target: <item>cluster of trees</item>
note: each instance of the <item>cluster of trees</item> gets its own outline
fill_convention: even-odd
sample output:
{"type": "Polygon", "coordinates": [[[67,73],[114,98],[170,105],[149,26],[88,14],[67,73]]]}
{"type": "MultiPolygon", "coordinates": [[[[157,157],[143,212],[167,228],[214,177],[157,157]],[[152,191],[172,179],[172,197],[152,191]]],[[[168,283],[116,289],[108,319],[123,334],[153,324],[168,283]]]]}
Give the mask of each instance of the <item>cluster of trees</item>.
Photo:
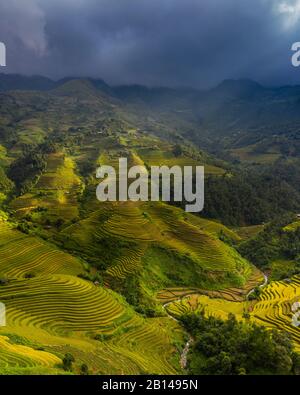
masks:
{"type": "MultiPolygon", "coordinates": [[[[201,216],[219,220],[226,225],[231,226],[236,226],[255,225],[270,221],[281,215],[288,213],[294,213],[298,212],[300,205],[300,163],[297,162],[291,165],[279,163],[273,166],[235,170],[222,176],[208,176],[205,180],[205,196],[204,209],[201,213],[201,216]]],[[[184,209],[186,202],[172,202],[184,209]]]]}
{"type": "Polygon", "coordinates": [[[284,230],[284,227],[292,222],[296,218],[288,214],[277,219],[266,225],[264,229],[254,237],[240,244],[238,249],[241,254],[260,268],[264,268],[274,260],[279,259],[294,260],[299,263],[299,272],[300,270],[300,227],[295,229],[294,231],[288,231],[284,230]]]}
{"type": "Polygon", "coordinates": [[[255,171],[245,171],[230,177],[231,176],[217,177],[208,177],[205,186],[205,202],[203,215],[210,218],[216,218],[220,220],[225,224],[235,226],[260,224],[271,220],[280,214],[297,211],[300,205],[300,196],[298,191],[277,174],[270,171],[262,174],[255,171]]]}
{"type": "Polygon", "coordinates": [[[0,165],[0,204],[1,202],[1,201],[5,200],[6,196],[6,193],[11,191],[13,188],[13,182],[7,177],[5,172],[3,168],[0,165]]]}
{"type": "Polygon", "coordinates": [[[0,129],[0,135],[1,143],[5,143],[3,144],[8,148],[12,148],[18,141],[18,137],[17,132],[15,129],[15,124],[13,123],[7,126],[1,126],[0,129]]]}
{"type": "Polygon", "coordinates": [[[8,170],[8,177],[15,183],[16,187],[19,192],[24,193],[31,189],[34,184],[39,176],[46,168],[47,163],[46,158],[44,153],[37,150],[28,150],[18,159],[14,162],[12,164],[8,170]]]}
{"type": "Polygon", "coordinates": [[[136,311],[146,317],[155,317],[161,315],[161,312],[158,311],[155,304],[151,298],[147,297],[140,284],[140,280],[138,275],[131,275],[127,276],[122,285],[120,290],[125,297],[127,302],[132,305],[135,310],[136,311]]]}
{"type": "MultiPolygon", "coordinates": [[[[63,358],[62,363],[62,368],[66,371],[72,372],[74,368],[73,367],[74,362],[75,364],[75,359],[73,355],[70,353],[66,353],[63,358]]],[[[89,373],[89,369],[87,364],[82,364],[80,367],[80,374],[83,375],[88,375],[89,373]]]]}
{"type": "Polygon", "coordinates": [[[300,374],[300,359],[299,354],[295,353],[291,342],[287,334],[274,330],[270,331],[263,327],[249,322],[238,322],[232,313],[229,315],[228,320],[224,321],[213,317],[206,318],[203,313],[197,315],[193,314],[186,315],[182,317],[182,322],[185,327],[194,338],[194,342],[192,348],[189,358],[189,374],[226,375],[265,374],[287,375],[300,374]]]}
{"type": "Polygon", "coordinates": [[[14,182],[16,187],[17,193],[24,193],[30,190],[34,185],[40,175],[46,168],[47,163],[46,159],[48,154],[56,152],[63,147],[67,148],[70,150],[75,146],[81,144],[84,137],[80,135],[70,135],[59,129],[55,129],[44,142],[38,145],[21,145],[22,155],[17,160],[12,163],[8,170],[7,174],[10,180],[14,182]]]}
{"type": "Polygon", "coordinates": [[[265,153],[269,151],[273,148],[277,151],[284,157],[299,157],[300,147],[300,141],[299,126],[295,124],[295,130],[286,130],[284,133],[272,135],[265,138],[261,136],[262,140],[257,143],[254,149],[254,153],[265,153]]]}

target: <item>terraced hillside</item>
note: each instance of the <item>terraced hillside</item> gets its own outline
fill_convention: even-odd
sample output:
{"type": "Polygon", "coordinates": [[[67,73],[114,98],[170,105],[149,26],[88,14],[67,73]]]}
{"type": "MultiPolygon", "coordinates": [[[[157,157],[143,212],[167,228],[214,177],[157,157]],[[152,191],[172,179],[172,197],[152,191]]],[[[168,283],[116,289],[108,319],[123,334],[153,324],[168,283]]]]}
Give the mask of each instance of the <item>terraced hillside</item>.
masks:
{"type": "Polygon", "coordinates": [[[27,276],[34,276],[42,274],[47,275],[47,274],[58,273],[76,275],[82,272],[82,264],[75,258],[61,251],[38,238],[24,235],[7,224],[0,222],[0,276],[11,279],[23,278],[27,276]]]}
{"type": "Polygon", "coordinates": [[[229,313],[233,313],[238,319],[242,319],[244,313],[247,312],[247,302],[238,302],[230,301],[219,298],[214,298],[204,295],[195,294],[183,297],[179,301],[170,302],[166,306],[167,312],[178,319],[181,315],[187,314],[191,312],[200,312],[204,310],[208,317],[211,315],[219,318],[226,319],[229,313]]]}
{"type": "Polygon", "coordinates": [[[62,358],[67,352],[71,352],[76,362],[75,373],[83,362],[88,365],[91,373],[136,373],[149,372],[169,374],[179,370],[179,360],[178,351],[172,343],[180,340],[182,335],[178,326],[165,318],[145,319],[136,314],[122,298],[113,292],[77,277],[82,270],[80,263],[77,259],[52,247],[45,242],[31,236],[27,236],[14,229],[6,223],[1,223],[0,244],[1,279],[0,292],[0,301],[6,305],[6,326],[0,329],[0,367],[2,373],[62,373],[62,358]]]}
{"type": "Polygon", "coordinates": [[[55,365],[60,363],[62,361],[57,356],[48,352],[42,351],[37,350],[27,346],[12,343],[9,337],[5,336],[0,336],[0,350],[1,355],[0,364],[1,374],[10,373],[16,373],[21,370],[24,374],[36,371],[41,373],[45,373],[52,370],[55,365]]]}
{"type": "MultiPolygon", "coordinates": [[[[179,354],[173,343],[181,343],[183,334],[177,325],[166,317],[146,319],[142,318],[114,294],[73,275],[86,272],[87,265],[90,273],[103,272],[106,287],[113,286],[115,280],[122,281],[136,275],[143,292],[151,303],[156,299],[156,292],[167,286],[196,284],[216,288],[221,284],[241,286],[251,274],[253,268],[230,247],[219,240],[219,234],[223,232],[235,241],[239,239],[234,232],[219,224],[184,214],[182,210],[159,203],[154,204],[142,203],[97,203],[95,197],[88,194],[82,204],[87,213],[83,219],[64,227],[52,240],[73,254],[81,256],[81,260],[88,262],[83,268],[78,267],[79,260],[33,236],[28,236],[7,227],[3,233],[3,256],[10,252],[9,248],[23,250],[20,255],[14,253],[4,261],[2,272],[9,280],[2,298],[8,307],[8,325],[4,334],[19,336],[35,348],[43,347],[45,351],[61,359],[66,351],[75,356],[77,370],[80,363],[86,363],[93,373],[137,373],[146,372],[173,373],[179,370],[179,354]],[[171,277],[174,264],[179,265],[184,257],[184,261],[178,278],[171,277]],[[7,235],[8,245],[4,242],[4,233],[11,232],[7,235]],[[12,292],[5,298],[9,286],[12,292]],[[193,278],[195,273],[199,273],[198,278],[193,278]],[[15,295],[11,303],[9,297],[15,295]],[[103,306],[102,311],[96,306],[103,306]],[[21,302],[25,294],[26,300],[21,302]]],[[[43,225],[43,216],[50,218],[54,210],[63,207],[64,202],[59,199],[59,193],[66,197],[74,184],[73,164],[66,172],[66,159],[63,155],[51,154],[48,158],[47,167],[32,191],[16,199],[12,204],[18,217],[30,212],[30,220],[43,225]],[[45,211],[35,210],[39,207],[46,207],[45,211]],[[65,175],[66,183],[61,187],[65,175]]],[[[27,368],[12,363],[8,367],[9,371],[25,372],[27,368]]],[[[53,364],[49,371],[58,373],[62,362],[53,364]]],[[[141,160],[136,154],[131,153],[132,164],[139,164],[141,160]]],[[[30,366],[30,372],[42,372],[42,366],[30,366]]],[[[108,159],[107,155],[101,154],[99,160],[104,164],[108,159]]],[[[80,168],[82,157],[75,157],[80,168]]],[[[156,304],[156,310],[162,314],[162,310],[156,304]]],[[[74,201],[74,206],[79,207],[78,202],[74,201]]]]}
{"type": "Polygon", "coordinates": [[[160,290],[157,294],[157,298],[161,303],[166,304],[179,300],[182,300],[192,295],[197,298],[199,295],[204,295],[214,299],[221,299],[223,303],[230,302],[243,302],[246,298],[250,291],[258,285],[263,283],[264,279],[262,273],[258,269],[254,268],[250,276],[247,280],[245,284],[241,287],[222,288],[218,290],[211,290],[195,288],[176,287],[172,287],[160,290]]]}
{"type": "Polygon", "coordinates": [[[43,172],[30,192],[24,194],[12,201],[11,206],[16,212],[21,217],[30,213],[32,214],[32,219],[36,222],[45,222],[45,216],[49,224],[59,218],[66,220],[72,219],[78,216],[78,204],[77,199],[81,189],[81,180],[75,172],[75,164],[71,157],[66,155],[62,152],[57,152],[47,155],[47,162],[45,172],[43,172]]]}
{"type": "MultiPolygon", "coordinates": [[[[199,220],[199,223],[190,216],[185,214],[179,209],[160,203],[125,202],[116,204],[112,203],[99,204],[99,209],[83,220],[64,229],[59,236],[65,249],[76,250],[93,261],[96,267],[107,267],[106,273],[108,282],[110,277],[122,279],[131,274],[143,273],[149,284],[157,291],[167,285],[205,286],[211,288],[223,286],[242,286],[250,276],[253,270],[250,264],[239,256],[234,249],[225,244],[216,237],[216,233],[208,232],[203,229],[204,220],[199,220]],[[115,246],[114,250],[108,255],[103,249],[110,243],[115,246]],[[177,278],[170,279],[173,264],[177,265],[177,278]],[[161,262],[160,268],[156,267],[155,263],[159,258],[161,262]],[[94,256],[98,253],[98,259],[94,256]]],[[[207,221],[208,227],[211,222],[207,221]]]]}
{"type": "Polygon", "coordinates": [[[222,295],[203,295],[195,294],[187,296],[183,296],[179,294],[176,295],[178,300],[169,302],[166,306],[167,312],[177,318],[190,312],[198,312],[204,310],[206,315],[212,315],[219,318],[226,319],[229,313],[233,313],[239,320],[248,319],[269,328],[276,328],[286,332],[291,336],[296,350],[300,352],[300,323],[299,319],[300,285],[300,281],[299,276],[295,276],[291,281],[282,281],[272,282],[263,288],[261,293],[257,300],[251,301],[230,301],[219,298],[222,295]]]}
{"type": "MultiPolygon", "coordinates": [[[[95,168],[102,164],[118,165],[118,157],[127,157],[129,165],[176,164],[181,166],[206,163],[207,157],[187,147],[184,152],[176,153],[174,145],[120,123],[121,132],[110,131],[105,127],[100,132],[91,130],[91,122],[83,134],[71,125],[64,116],[65,124],[58,135],[55,130],[45,130],[36,119],[22,125],[22,135],[30,139],[38,135],[46,165],[33,177],[29,171],[30,188],[24,188],[9,202],[9,208],[13,210],[12,217],[23,233],[7,223],[1,223],[0,246],[0,276],[3,280],[0,290],[0,298],[7,306],[7,326],[0,331],[3,353],[9,343],[14,350],[14,356],[7,360],[4,371],[15,373],[62,373],[62,359],[67,352],[75,357],[74,373],[79,373],[81,363],[87,364],[91,373],[180,373],[180,352],[183,346],[184,333],[178,324],[168,318],[156,298],[156,293],[166,287],[180,285],[214,288],[231,285],[239,287],[251,276],[252,266],[218,238],[222,232],[234,241],[239,239],[236,234],[220,224],[196,218],[164,203],[98,203],[95,194],[96,183],[95,168]],[[141,292],[142,315],[130,298],[127,282],[137,278],[135,292],[141,292]],[[150,147],[161,144],[159,157],[154,158],[150,147]],[[18,345],[29,349],[25,361],[18,345]],[[173,272],[174,264],[179,268],[177,278],[173,272]],[[47,140],[50,135],[49,150],[42,142],[47,140]],[[57,148],[62,137],[66,144],[57,148]],[[154,314],[148,312],[148,307],[153,308],[154,314]],[[124,298],[110,289],[123,294],[124,298]]],[[[207,174],[222,175],[224,171],[212,163],[207,166],[207,174]]],[[[21,153],[22,145],[16,144],[9,152],[14,161],[21,153]]],[[[53,122],[53,113],[49,112],[49,123],[53,122]]]]}
{"type": "MultiPolygon", "coordinates": [[[[186,213],[180,208],[161,202],[99,202],[96,197],[96,167],[107,164],[118,167],[118,158],[128,158],[128,165],[162,166],[205,166],[206,181],[220,181],[221,188],[215,191],[225,195],[235,186],[228,181],[236,178],[234,166],[199,149],[184,138],[179,130],[183,124],[189,131],[190,123],[165,122],[162,116],[152,117],[152,110],[141,114],[133,110],[109,89],[99,90],[92,81],[70,80],[47,92],[8,92],[0,97],[0,301],[6,304],[8,325],[0,328],[0,373],[33,374],[79,374],[84,363],[91,374],[134,374],[149,373],[168,374],[183,373],[180,361],[187,335],[179,324],[168,316],[178,317],[186,312],[205,309],[207,313],[225,318],[232,311],[241,320],[247,317],[269,327],[279,327],[288,331],[299,346],[298,328],[290,325],[293,316],[291,307],[299,297],[299,279],[295,276],[291,282],[273,282],[263,290],[257,301],[246,301],[249,292],[264,281],[262,272],[238,252],[240,246],[268,229],[268,223],[231,229],[217,221],[186,213]],[[68,352],[75,358],[72,371],[64,371],[63,359],[68,352]]],[[[274,258],[272,269],[294,263],[292,270],[296,268],[297,250],[292,260],[280,254],[274,258]]],[[[289,237],[299,228],[295,220],[282,231],[289,237]]],[[[234,205],[228,209],[230,219],[235,210],[234,205]]],[[[245,201],[235,203],[245,206],[248,201],[244,195],[245,201]]],[[[254,206],[250,205],[246,210],[248,216],[254,206]]],[[[262,242],[262,257],[266,244],[262,242]]]]}
{"type": "Polygon", "coordinates": [[[263,289],[263,291],[259,297],[258,301],[251,309],[251,314],[256,321],[269,327],[275,327],[289,333],[293,339],[296,349],[300,352],[300,333],[298,316],[294,318],[297,308],[293,309],[293,305],[298,302],[300,302],[300,280],[299,276],[294,276],[292,280],[287,282],[285,281],[273,282],[263,289]]]}

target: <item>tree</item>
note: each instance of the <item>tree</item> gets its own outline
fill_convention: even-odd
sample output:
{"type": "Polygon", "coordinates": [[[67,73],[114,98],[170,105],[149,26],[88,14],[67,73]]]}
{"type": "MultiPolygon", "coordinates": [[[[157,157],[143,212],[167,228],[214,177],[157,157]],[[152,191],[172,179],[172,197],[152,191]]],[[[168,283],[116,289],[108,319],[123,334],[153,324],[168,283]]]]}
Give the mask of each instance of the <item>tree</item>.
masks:
{"type": "Polygon", "coordinates": [[[183,151],[182,152],[182,147],[178,144],[176,144],[173,149],[173,153],[175,157],[178,157],[182,155],[183,151]]]}
{"type": "Polygon", "coordinates": [[[83,375],[88,375],[89,373],[88,366],[86,364],[82,364],[80,370],[80,374],[83,375]]]}
{"type": "Polygon", "coordinates": [[[63,369],[66,371],[71,371],[72,369],[72,365],[75,361],[75,360],[74,356],[70,353],[66,353],[63,359],[63,369]]]}
{"type": "Polygon", "coordinates": [[[204,311],[200,314],[190,314],[182,317],[182,321],[185,327],[195,340],[189,355],[189,373],[194,374],[233,375],[256,374],[297,374],[300,367],[300,360],[294,352],[290,338],[287,334],[274,330],[270,331],[263,327],[250,322],[237,321],[231,313],[226,321],[213,317],[205,318],[204,311]]]}

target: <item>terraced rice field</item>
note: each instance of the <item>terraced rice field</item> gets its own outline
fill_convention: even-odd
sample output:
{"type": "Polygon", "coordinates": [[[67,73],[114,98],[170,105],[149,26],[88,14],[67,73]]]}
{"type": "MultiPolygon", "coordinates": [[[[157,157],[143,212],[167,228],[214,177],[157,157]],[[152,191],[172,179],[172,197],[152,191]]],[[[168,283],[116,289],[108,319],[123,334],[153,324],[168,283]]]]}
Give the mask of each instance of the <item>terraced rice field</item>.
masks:
{"type": "Polygon", "coordinates": [[[109,218],[105,222],[101,232],[107,233],[113,235],[122,237],[126,239],[133,239],[144,242],[148,242],[155,241],[157,236],[157,228],[143,212],[139,206],[131,202],[125,204],[121,204],[114,208],[109,218]]]}
{"type": "MultiPolygon", "coordinates": [[[[171,167],[177,165],[182,167],[187,166],[199,166],[204,164],[200,163],[199,160],[183,155],[179,156],[175,156],[172,151],[172,147],[166,146],[164,150],[147,148],[138,149],[137,151],[143,162],[150,166],[160,166],[165,165],[171,167]]],[[[205,175],[220,175],[224,174],[224,170],[216,166],[212,165],[205,164],[205,175]]]]}
{"type": "Polygon", "coordinates": [[[217,290],[208,290],[196,288],[186,288],[182,287],[174,288],[167,288],[162,290],[157,293],[157,300],[163,304],[178,300],[186,297],[192,295],[205,295],[211,298],[216,298],[231,302],[243,302],[250,290],[257,286],[258,284],[262,284],[264,280],[263,276],[261,272],[255,268],[253,268],[252,272],[247,281],[242,287],[238,288],[228,288],[217,290]]]}
{"type": "Polygon", "coordinates": [[[71,332],[77,331],[100,330],[106,333],[114,332],[116,322],[129,319],[126,315],[126,310],[108,291],[89,283],[74,276],[62,275],[54,275],[52,276],[41,276],[27,280],[18,280],[12,281],[4,287],[0,287],[0,299],[6,304],[8,325],[14,327],[30,327],[32,330],[41,328],[51,333],[65,335],[71,332]]]}
{"type": "MultiPolygon", "coordinates": [[[[36,354],[30,349],[27,354],[28,359],[23,360],[23,355],[16,346],[16,352],[19,359],[14,363],[20,367],[32,367],[35,362],[38,366],[42,366],[46,363],[58,363],[60,359],[51,354],[58,353],[62,355],[69,350],[82,361],[87,363],[99,373],[139,373],[143,371],[161,373],[175,373],[176,370],[170,361],[176,351],[170,343],[170,335],[163,324],[158,319],[150,320],[145,320],[139,317],[113,292],[94,285],[76,277],[64,275],[55,275],[51,276],[42,276],[27,280],[14,280],[4,287],[0,287],[0,298],[7,306],[7,326],[1,331],[16,333],[47,346],[47,353],[36,354]],[[89,336],[93,333],[104,336],[103,341],[95,341],[89,336]]],[[[3,348],[0,343],[0,356],[3,348]]],[[[12,361],[9,366],[15,366],[12,361]]]]}
{"type": "Polygon", "coordinates": [[[78,208],[77,195],[81,185],[81,180],[76,174],[74,161],[61,152],[57,153],[49,154],[47,161],[47,166],[46,170],[40,177],[37,183],[30,193],[27,193],[17,198],[11,203],[11,207],[16,210],[19,216],[25,215],[38,207],[42,207],[48,209],[47,218],[58,217],[68,220],[78,216],[78,208]]]}
{"type": "Polygon", "coordinates": [[[25,235],[4,223],[0,223],[0,275],[10,279],[18,278],[22,278],[27,274],[33,275],[58,273],[65,274],[70,274],[77,275],[83,271],[81,263],[75,258],[55,248],[38,238],[25,235]]]}
{"type": "Polygon", "coordinates": [[[21,239],[26,237],[24,234],[14,229],[13,226],[11,226],[7,223],[3,221],[2,223],[0,220],[0,246],[4,245],[8,243],[13,240],[16,240],[21,239]]]}
{"type": "Polygon", "coordinates": [[[109,268],[106,272],[109,276],[120,279],[125,279],[128,274],[132,274],[138,271],[141,267],[141,257],[143,256],[145,248],[141,247],[139,248],[130,250],[129,253],[123,256],[115,261],[113,266],[109,268]]]}
{"type": "MultiPolygon", "coordinates": [[[[170,300],[165,306],[169,314],[175,317],[191,312],[195,312],[204,310],[207,315],[212,315],[226,320],[229,313],[235,314],[238,319],[243,319],[244,312],[249,314],[251,320],[256,322],[269,328],[276,328],[289,333],[295,345],[295,349],[300,353],[300,332],[299,317],[294,315],[298,311],[295,306],[299,306],[300,298],[300,276],[295,276],[290,282],[280,281],[272,282],[263,288],[260,296],[257,301],[233,301],[225,300],[219,296],[215,295],[205,295],[193,294],[185,295],[179,292],[173,294],[177,299],[170,300]]],[[[161,299],[165,303],[169,298],[161,299]]]]}
{"type": "Polygon", "coordinates": [[[255,152],[256,145],[254,144],[253,144],[248,146],[240,148],[232,149],[229,151],[232,156],[237,158],[242,161],[246,162],[255,163],[262,163],[260,164],[272,163],[277,160],[280,156],[280,154],[276,149],[272,150],[272,148],[271,147],[270,152],[267,151],[263,153],[259,153],[255,152]]]}
{"type": "Polygon", "coordinates": [[[166,375],[167,371],[175,373],[176,371],[170,362],[172,355],[172,348],[168,347],[169,339],[169,335],[165,328],[169,325],[174,325],[172,330],[179,330],[176,323],[168,324],[168,318],[159,319],[155,318],[151,323],[145,323],[136,327],[134,331],[125,333],[109,344],[117,350],[121,348],[126,356],[137,362],[144,372],[153,373],[158,373],[158,366],[163,366],[163,371],[166,375]],[[155,355],[151,350],[156,349],[155,355]]]}
{"type": "Polygon", "coordinates": [[[300,328],[292,325],[293,312],[292,311],[292,305],[296,302],[300,302],[300,276],[295,276],[290,283],[282,281],[273,282],[263,289],[258,301],[253,307],[251,314],[256,321],[269,327],[273,327],[287,331],[291,336],[294,341],[297,350],[300,351],[300,328]]]}
{"type": "Polygon", "coordinates": [[[204,310],[205,314],[209,316],[211,315],[217,317],[224,319],[227,319],[229,313],[233,313],[238,319],[242,319],[243,313],[248,311],[247,302],[235,302],[224,300],[225,299],[214,298],[204,295],[192,295],[179,300],[181,301],[176,301],[167,305],[166,309],[169,314],[178,318],[180,315],[187,314],[191,312],[199,312],[204,310]]]}
{"type": "Polygon", "coordinates": [[[232,249],[228,248],[225,244],[216,239],[211,238],[208,234],[189,225],[182,223],[181,226],[173,227],[169,234],[172,240],[166,242],[170,247],[174,247],[183,253],[189,254],[192,258],[200,263],[202,268],[217,272],[226,270],[230,271],[238,268],[242,273],[247,265],[239,256],[234,254],[232,249]]]}
{"type": "MultiPolygon", "coordinates": [[[[181,210],[159,202],[155,203],[125,202],[123,203],[99,203],[99,209],[87,218],[67,228],[63,232],[64,237],[72,242],[72,246],[92,255],[95,251],[95,242],[100,242],[107,237],[117,240],[124,240],[134,243],[136,247],[131,246],[130,251],[122,252],[122,257],[112,261],[107,271],[109,275],[122,278],[138,269],[143,253],[154,243],[158,243],[168,250],[187,257],[211,278],[211,281],[219,282],[219,278],[223,278],[225,283],[227,277],[232,275],[231,283],[243,287],[246,278],[250,278],[253,268],[235,250],[219,240],[213,230],[208,231],[204,230],[205,220],[200,220],[200,223],[185,220],[181,210]]],[[[212,225],[209,220],[207,225],[211,230],[212,225]]]]}
{"type": "Polygon", "coordinates": [[[197,226],[182,219],[180,210],[161,204],[154,205],[152,204],[148,210],[150,215],[155,219],[156,223],[159,223],[166,237],[163,241],[167,246],[178,250],[182,253],[188,255],[201,265],[202,270],[208,269],[213,273],[228,271],[232,272],[237,270],[242,275],[250,276],[251,270],[249,264],[225,244],[215,237],[201,229],[197,226]]]}
{"type": "Polygon", "coordinates": [[[236,234],[243,240],[246,240],[257,235],[258,233],[264,229],[264,225],[251,225],[253,226],[241,227],[235,230],[236,234]]]}
{"type": "Polygon", "coordinates": [[[7,368],[21,368],[46,367],[51,368],[57,364],[61,363],[61,359],[53,354],[44,351],[34,350],[33,348],[22,345],[12,344],[7,336],[0,336],[0,370],[2,371],[7,368]]]}
{"type": "MultiPolygon", "coordinates": [[[[79,260],[36,237],[27,236],[8,226],[0,224],[0,276],[10,279],[7,285],[0,286],[0,301],[5,303],[7,310],[7,327],[0,329],[0,358],[10,353],[10,358],[6,357],[5,367],[20,370],[29,369],[35,373],[45,368],[56,373],[64,353],[70,352],[74,355],[78,371],[80,364],[86,363],[93,374],[124,374],[147,373],[171,374],[180,372],[180,354],[174,343],[183,342],[183,334],[179,324],[167,317],[146,319],[137,314],[121,297],[112,291],[77,277],[83,271],[79,260]],[[25,345],[15,344],[6,337],[7,333],[22,337],[30,342],[25,345]],[[44,351],[31,346],[32,341],[43,346],[44,351]]],[[[123,280],[128,276],[143,271],[143,258],[147,250],[158,245],[180,256],[186,256],[217,283],[220,277],[232,272],[236,275],[234,285],[251,276],[253,268],[229,247],[217,238],[220,231],[228,232],[232,238],[238,238],[233,232],[219,224],[185,215],[181,210],[162,203],[98,203],[95,197],[89,208],[90,215],[84,219],[63,229],[61,236],[72,251],[82,251],[88,256],[102,258],[98,248],[107,240],[115,243],[119,253],[112,259],[106,272],[107,279],[123,280]]],[[[47,169],[31,192],[15,200],[12,205],[21,216],[39,206],[48,208],[47,217],[58,215],[68,220],[78,215],[77,192],[81,182],[76,174],[73,161],[61,154],[50,154],[48,160],[47,169]]],[[[129,153],[129,165],[144,164],[143,156],[129,150],[130,144],[126,142],[125,151],[129,153]]],[[[97,163],[111,163],[116,157],[114,150],[101,154],[97,163]]],[[[199,292],[198,289],[179,288],[172,291],[174,295],[186,292],[199,292]]],[[[167,165],[175,159],[170,157],[167,165]]],[[[186,157],[182,163],[186,165],[186,157]]]]}
{"type": "Polygon", "coordinates": [[[220,223],[202,218],[197,216],[185,214],[186,220],[191,223],[199,227],[200,229],[210,233],[216,236],[218,236],[223,233],[225,235],[235,242],[237,242],[241,241],[241,238],[237,233],[220,223]]]}
{"type": "Polygon", "coordinates": [[[56,154],[50,154],[48,158],[46,171],[40,178],[36,186],[36,188],[40,190],[51,189],[64,189],[68,190],[75,186],[80,184],[80,179],[76,175],[74,171],[75,167],[74,163],[70,157],[66,157],[61,153],[56,154]]]}
{"type": "MultiPolygon", "coordinates": [[[[9,282],[0,286],[0,301],[6,305],[6,326],[0,329],[0,370],[4,373],[24,374],[29,373],[63,373],[60,367],[64,353],[71,352],[75,357],[78,368],[82,363],[88,364],[90,371],[96,374],[135,374],[144,372],[170,374],[179,371],[179,365],[173,362],[180,359],[177,349],[172,345],[174,329],[180,333],[179,327],[165,319],[144,319],[135,313],[133,309],[124,302],[123,298],[111,291],[75,276],[83,270],[78,260],[35,237],[24,235],[6,223],[0,222],[0,276],[7,278],[9,282]],[[25,344],[14,343],[15,336],[21,336],[25,344]],[[33,278],[23,278],[28,273],[35,274],[33,278]],[[94,340],[95,335],[100,336],[99,340],[94,340]],[[34,348],[33,343],[38,344],[34,348]]],[[[119,265],[115,266],[116,276],[121,275],[123,268],[119,265]]],[[[124,271],[129,270],[124,263],[124,271]]]]}
{"type": "Polygon", "coordinates": [[[173,288],[169,288],[161,290],[157,293],[157,297],[158,301],[164,304],[169,303],[193,294],[199,294],[200,290],[197,288],[189,288],[175,287],[171,287],[173,288]]]}

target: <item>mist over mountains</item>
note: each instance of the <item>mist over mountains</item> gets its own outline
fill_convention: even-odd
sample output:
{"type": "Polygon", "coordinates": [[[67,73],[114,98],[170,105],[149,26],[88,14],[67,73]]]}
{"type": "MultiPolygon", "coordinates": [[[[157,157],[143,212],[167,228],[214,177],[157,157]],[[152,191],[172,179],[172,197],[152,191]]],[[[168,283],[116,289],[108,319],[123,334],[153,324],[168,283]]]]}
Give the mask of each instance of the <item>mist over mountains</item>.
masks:
{"type": "Polygon", "coordinates": [[[237,148],[262,142],[266,144],[265,139],[278,140],[298,140],[300,125],[300,85],[276,87],[266,87],[252,80],[225,80],[211,90],[201,90],[185,88],[148,87],[140,85],[131,85],[111,86],[101,79],[68,77],[55,81],[43,76],[26,76],[10,74],[0,74],[0,92],[5,93],[12,91],[42,91],[50,95],[71,96],[101,98],[103,103],[113,103],[117,106],[122,106],[126,113],[134,114],[139,120],[143,118],[149,123],[162,122],[171,130],[209,150],[237,148]]]}

